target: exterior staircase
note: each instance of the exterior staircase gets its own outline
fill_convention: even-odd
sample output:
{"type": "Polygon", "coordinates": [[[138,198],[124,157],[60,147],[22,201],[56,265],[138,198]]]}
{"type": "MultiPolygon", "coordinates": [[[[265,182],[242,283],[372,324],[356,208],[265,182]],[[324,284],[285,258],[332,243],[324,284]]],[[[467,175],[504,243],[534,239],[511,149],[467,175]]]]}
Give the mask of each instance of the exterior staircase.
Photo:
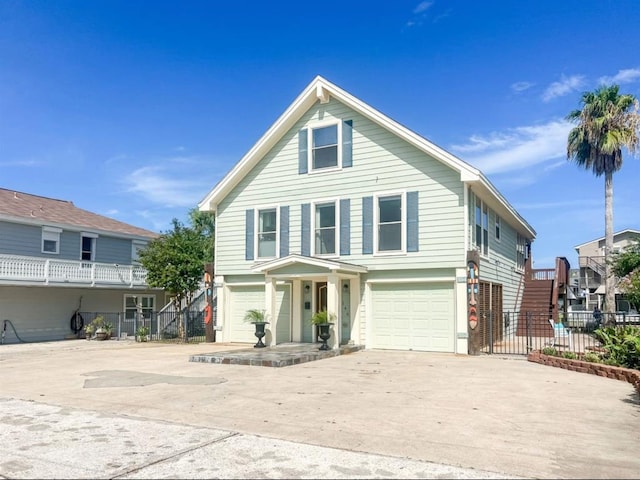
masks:
{"type": "Polygon", "coordinates": [[[525,267],[525,278],[522,302],[518,319],[517,336],[554,337],[554,332],[549,322],[550,318],[558,321],[558,297],[566,286],[569,278],[569,264],[565,258],[557,257],[555,269],[531,269],[529,258],[525,267]]]}

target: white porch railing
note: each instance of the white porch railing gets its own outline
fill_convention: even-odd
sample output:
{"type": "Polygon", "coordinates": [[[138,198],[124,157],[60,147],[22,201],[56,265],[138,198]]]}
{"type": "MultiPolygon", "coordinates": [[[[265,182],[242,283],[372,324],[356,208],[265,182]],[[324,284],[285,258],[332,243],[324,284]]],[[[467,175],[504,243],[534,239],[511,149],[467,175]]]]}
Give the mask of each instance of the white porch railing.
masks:
{"type": "Polygon", "coordinates": [[[91,262],[63,260],[34,257],[27,257],[8,255],[0,255],[0,282],[5,283],[11,281],[28,283],[59,284],[83,284],[93,286],[99,285],[146,286],[147,271],[140,266],[109,264],[91,262]]]}

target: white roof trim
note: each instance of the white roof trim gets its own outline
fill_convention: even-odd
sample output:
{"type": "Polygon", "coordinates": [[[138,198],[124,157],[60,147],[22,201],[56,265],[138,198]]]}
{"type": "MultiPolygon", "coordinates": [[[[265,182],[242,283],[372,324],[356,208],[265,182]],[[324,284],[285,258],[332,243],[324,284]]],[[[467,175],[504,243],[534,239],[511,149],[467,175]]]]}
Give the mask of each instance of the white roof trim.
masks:
{"type": "Polygon", "coordinates": [[[317,76],[303,91],[258,141],[245,155],[205,197],[198,205],[199,209],[205,211],[214,210],[219,203],[302,116],[310,108],[319,100],[321,104],[328,102],[331,96],[375,123],[381,126],[425,153],[460,173],[461,182],[480,182],[493,195],[534,238],[535,232],[493,186],[479,170],[383,114],[320,76],[317,76]]]}
{"type": "MultiPolygon", "coordinates": [[[[595,242],[599,242],[605,240],[605,236],[603,236],[593,240],[583,243],[574,247],[575,250],[577,251],[581,248],[587,245],[595,242]]],[[[614,238],[622,234],[627,233],[631,233],[640,235],[640,230],[632,229],[624,229],[613,234],[614,238]]]]}
{"type": "Polygon", "coordinates": [[[316,257],[309,257],[293,254],[288,256],[268,261],[263,263],[257,264],[252,267],[252,271],[256,273],[263,273],[287,266],[296,264],[300,264],[325,268],[332,271],[337,270],[341,270],[354,273],[365,273],[369,270],[365,267],[348,263],[324,259],[316,257]]]}

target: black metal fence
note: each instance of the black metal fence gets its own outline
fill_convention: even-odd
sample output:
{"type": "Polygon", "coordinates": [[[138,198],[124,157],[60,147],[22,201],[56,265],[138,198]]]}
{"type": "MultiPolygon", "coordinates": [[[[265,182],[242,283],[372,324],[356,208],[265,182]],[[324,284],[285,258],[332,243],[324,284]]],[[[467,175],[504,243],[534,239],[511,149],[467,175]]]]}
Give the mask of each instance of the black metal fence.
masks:
{"type": "Polygon", "coordinates": [[[548,315],[535,314],[531,312],[501,312],[496,314],[490,311],[480,314],[478,329],[481,340],[480,352],[490,354],[525,355],[535,350],[541,350],[546,347],[553,347],[560,352],[570,352],[581,354],[601,348],[601,344],[592,332],[604,324],[619,327],[630,325],[640,325],[640,316],[623,313],[612,313],[604,312],[600,315],[587,314],[579,311],[580,315],[567,315],[560,324],[552,321],[548,315]]]}
{"type": "Polygon", "coordinates": [[[180,318],[175,311],[165,310],[166,311],[131,315],[124,312],[80,312],[85,325],[90,324],[97,316],[102,316],[104,320],[112,325],[112,338],[125,339],[134,339],[142,332],[146,334],[148,340],[154,341],[177,342],[205,342],[205,332],[204,311],[192,309],[190,310],[184,309],[180,318]],[[181,324],[185,336],[181,339],[181,324]],[[140,327],[145,327],[145,333],[140,327]]]}

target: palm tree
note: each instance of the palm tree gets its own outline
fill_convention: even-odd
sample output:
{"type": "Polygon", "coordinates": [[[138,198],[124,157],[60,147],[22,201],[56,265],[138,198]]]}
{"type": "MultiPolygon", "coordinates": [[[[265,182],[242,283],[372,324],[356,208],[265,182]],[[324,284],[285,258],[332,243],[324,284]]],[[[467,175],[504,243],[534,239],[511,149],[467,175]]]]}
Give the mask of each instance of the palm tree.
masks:
{"type": "Polygon", "coordinates": [[[581,99],[582,109],[572,111],[566,118],[577,125],[568,133],[567,158],[574,161],[579,166],[592,171],[598,177],[604,175],[605,179],[605,310],[615,311],[615,282],[610,263],[613,246],[613,174],[622,167],[622,149],[626,148],[630,153],[635,154],[639,144],[640,115],[638,115],[638,101],[633,95],[619,94],[619,85],[601,86],[593,92],[584,92],[581,99]]]}

